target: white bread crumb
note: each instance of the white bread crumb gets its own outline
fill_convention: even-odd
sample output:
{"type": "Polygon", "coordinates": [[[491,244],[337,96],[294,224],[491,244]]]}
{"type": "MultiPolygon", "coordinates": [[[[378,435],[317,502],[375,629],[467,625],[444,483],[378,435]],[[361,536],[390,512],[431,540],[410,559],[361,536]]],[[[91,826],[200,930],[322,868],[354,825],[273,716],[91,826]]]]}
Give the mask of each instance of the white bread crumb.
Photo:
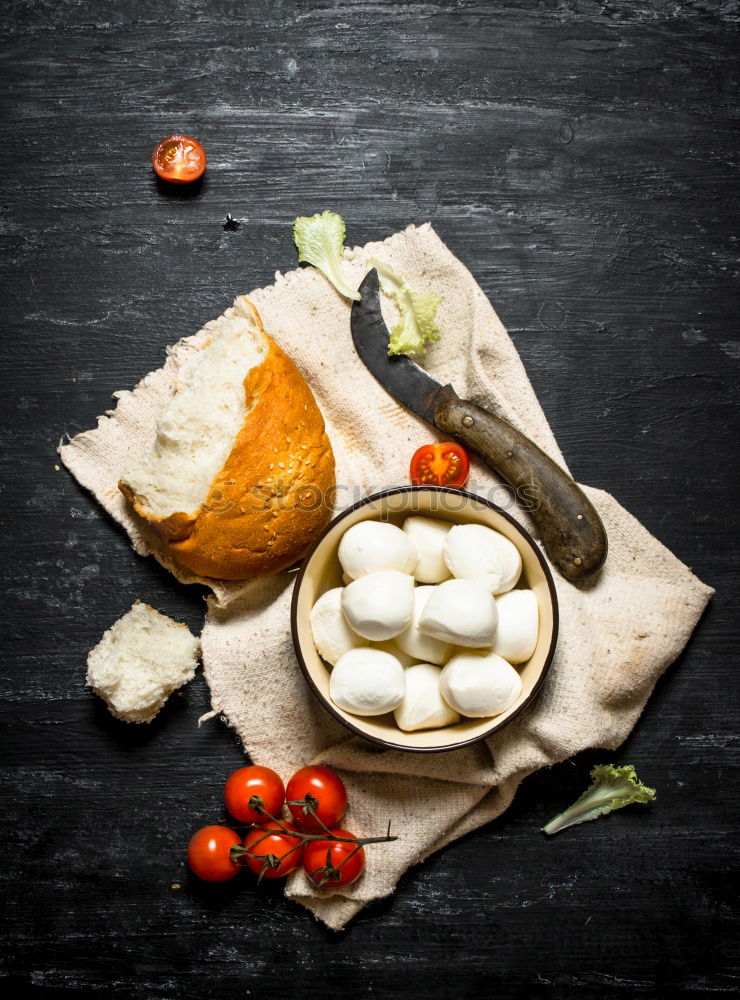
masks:
{"type": "Polygon", "coordinates": [[[194,675],[201,645],[186,626],[176,622],[147,605],[137,601],[132,608],[106,631],[100,641],[87,656],[87,684],[106,702],[111,713],[123,721],[140,723],[151,722],[173,691],[190,681],[194,675]]]}

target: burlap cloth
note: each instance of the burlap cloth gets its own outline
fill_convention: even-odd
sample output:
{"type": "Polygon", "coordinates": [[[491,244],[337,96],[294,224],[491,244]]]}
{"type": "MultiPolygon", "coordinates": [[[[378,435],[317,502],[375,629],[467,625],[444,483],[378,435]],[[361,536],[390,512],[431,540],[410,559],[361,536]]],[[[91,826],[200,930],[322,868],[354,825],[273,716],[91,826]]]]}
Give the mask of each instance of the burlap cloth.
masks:
{"type": "MultiPolygon", "coordinates": [[[[314,700],[300,673],[291,644],[289,614],[293,573],[245,584],[208,584],[211,588],[202,640],[204,670],[215,710],[234,727],[253,761],[270,766],[286,777],[311,760],[325,761],[343,774],[351,804],[343,825],[360,835],[382,834],[389,819],[400,840],[369,848],[365,876],[348,889],[315,890],[301,872],[290,877],[285,891],[332,928],[342,928],[366,903],[392,893],[404,871],[454,839],[503,813],[525,775],[588,748],[617,748],[630,733],[660,675],[681,652],[713,591],[702,583],[606,492],[585,488],[606,524],[610,547],[607,565],[595,582],[576,588],[555,575],[560,607],[560,638],[552,668],[534,707],[486,743],[453,753],[422,755],[385,751],[349,734],[314,700]]],[[[366,371],[354,352],[349,329],[350,306],[315,269],[299,269],[250,294],[267,330],[297,363],[317,396],[335,450],[342,507],[373,490],[407,482],[409,455],[432,436],[430,428],[393,401],[366,371]]],[[[511,340],[477,283],[427,224],[346,253],[348,272],[358,285],[372,255],[389,262],[418,290],[433,290],[445,297],[439,312],[442,339],[427,352],[426,366],[439,380],[452,382],[459,393],[493,408],[525,432],[556,460],[565,464],[511,340]]],[[[153,555],[183,582],[198,580],[174,567],[145,526],[131,514],[116,486],[122,468],[152,440],[158,415],[166,404],[179,366],[208,328],[172,347],[163,368],[150,374],[131,392],[117,393],[117,408],[59,450],[65,465],[128,533],[137,553],[153,555]]],[[[513,509],[501,484],[481,463],[474,462],[470,488],[504,504],[533,531],[527,517],[513,509]]]]}

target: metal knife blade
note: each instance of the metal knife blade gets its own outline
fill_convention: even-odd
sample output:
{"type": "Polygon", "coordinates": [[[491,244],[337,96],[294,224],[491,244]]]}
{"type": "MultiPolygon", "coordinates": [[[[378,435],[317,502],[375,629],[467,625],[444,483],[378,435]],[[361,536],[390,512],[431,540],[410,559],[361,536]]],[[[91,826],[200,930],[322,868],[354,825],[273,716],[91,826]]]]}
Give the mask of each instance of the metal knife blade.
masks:
{"type": "Polygon", "coordinates": [[[443,386],[405,355],[388,356],[389,332],[382,315],[380,304],[378,275],[376,269],[370,269],[359,289],[361,300],[353,302],[351,314],[351,333],[357,353],[376,380],[397,400],[434,426],[434,412],[441,401],[458,398],[451,385],[443,386]]]}

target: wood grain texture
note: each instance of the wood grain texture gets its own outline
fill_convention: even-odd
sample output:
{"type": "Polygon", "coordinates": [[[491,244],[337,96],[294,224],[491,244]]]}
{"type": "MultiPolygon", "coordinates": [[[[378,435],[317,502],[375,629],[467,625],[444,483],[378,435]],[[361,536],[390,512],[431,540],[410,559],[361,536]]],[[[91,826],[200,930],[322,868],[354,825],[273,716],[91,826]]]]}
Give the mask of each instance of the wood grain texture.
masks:
{"type": "Polygon", "coordinates": [[[558,998],[698,996],[740,992],[737,944],[738,784],[737,616],[738,266],[737,0],[563,0],[476,2],[133,0],[14,0],[3,9],[1,163],[3,441],[2,524],[6,539],[1,715],[4,800],[2,976],[29,995],[170,998],[265,995],[558,998]],[[593,752],[527,780],[505,816],[408,873],[395,897],[372,906],[340,936],[325,931],[274,887],[199,887],[185,873],[182,851],[192,828],[218,817],[221,782],[243,757],[234,735],[216,722],[196,727],[209,705],[199,678],[145,730],[118,724],[84,687],[84,656],[106,627],[138,597],[199,629],[203,596],[132,553],[123,535],[57,465],[59,436],[90,427],[112,396],[161,363],[165,346],[219,313],[232,298],[294,265],[291,219],[326,207],[341,211],[356,245],[427,218],[476,276],[512,334],[574,475],[609,490],[718,592],[685,654],[663,678],[630,740],[616,754],[593,752]],[[545,841],[538,828],[582,791],[594,760],[632,761],[659,801],[545,841]],[[149,156],[155,141],[173,130],[196,135],[206,146],[210,165],[199,189],[168,194],[150,173],[149,156]],[[235,232],[222,229],[227,211],[243,223],[235,232]]]}

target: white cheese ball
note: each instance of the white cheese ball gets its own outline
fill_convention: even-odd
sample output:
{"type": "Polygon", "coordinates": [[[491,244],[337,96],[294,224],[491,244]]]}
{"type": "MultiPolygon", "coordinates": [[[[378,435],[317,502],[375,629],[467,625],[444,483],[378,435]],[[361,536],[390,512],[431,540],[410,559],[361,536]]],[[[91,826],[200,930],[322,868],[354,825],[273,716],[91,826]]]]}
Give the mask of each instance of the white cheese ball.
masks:
{"type": "Polygon", "coordinates": [[[340,657],[351,649],[367,645],[367,641],[352,630],[348,624],[341,609],[341,600],[342,588],[334,588],[324,593],[314,605],[310,614],[310,621],[314,644],[320,656],[333,666],[340,657]]]}
{"type": "Polygon", "coordinates": [[[413,573],[418,582],[426,584],[437,584],[447,579],[451,575],[443,556],[443,545],[451,526],[448,522],[421,516],[413,516],[406,519],[403,524],[403,530],[415,545],[418,557],[413,573]]]}
{"type": "Polygon", "coordinates": [[[516,589],[495,598],[499,619],[498,627],[492,651],[514,665],[528,661],[535,651],[538,637],[539,613],[537,598],[531,590],[516,589]]]}
{"type": "Polygon", "coordinates": [[[417,659],[403,652],[397,644],[396,640],[391,639],[379,642],[370,643],[370,648],[381,650],[390,654],[397,658],[403,667],[405,668],[417,662],[417,659]]]}
{"type": "Polygon", "coordinates": [[[403,700],[406,688],[404,669],[396,658],[388,653],[373,648],[362,648],[349,651],[339,659],[330,676],[330,698],[340,708],[355,715],[366,716],[380,715],[394,710],[403,700]]]}
{"type": "Polygon", "coordinates": [[[345,574],[353,580],[384,570],[394,570],[406,574],[412,574],[417,560],[417,553],[414,544],[408,535],[395,525],[386,522],[372,521],[363,521],[352,526],[344,534],[338,547],[338,557],[345,574]]]}
{"type": "Polygon", "coordinates": [[[440,679],[440,690],[443,697],[454,710],[467,717],[484,718],[498,715],[515,703],[522,691],[522,682],[518,673],[505,659],[489,651],[481,653],[470,652],[455,655],[443,669],[440,679]]]}
{"type": "Polygon", "coordinates": [[[476,583],[461,579],[452,579],[444,582],[435,587],[425,604],[418,622],[418,628],[420,632],[452,644],[475,648],[490,648],[495,636],[498,618],[494,599],[488,591],[476,583]]]}
{"type": "Polygon", "coordinates": [[[450,658],[452,650],[449,643],[418,631],[418,624],[427,602],[434,591],[435,586],[421,586],[414,589],[414,607],[412,620],[405,630],[398,635],[395,641],[404,653],[413,658],[413,662],[443,664],[450,658]]]}
{"type": "Polygon", "coordinates": [[[421,663],[408,667],[405,672],[406,688],[404,698],[394,713],[395,720],[400,729],[408,732],[425,729],[439,728],[457,723],[460,719],[459,714],[441,697],[439,681],[442,671],[438,666],[427,663],[421,663]]]}
{"type": "Polygon", "coordinates": [[[414,599],[414,581],[412,576],[393,570],[384,570],[363,576],[343,589],[341,597],[341,605],[344,616],[352,629],[365,638],[375,641],[395,638],[406,628],[412,619],[414,599]]]}
{"type": "Polygon", "coordinates": [[[443,550],[445,562],[454,577],[474,581],[494,595],[511,590],[518,581],[522,567],[521,556],[516,546],[502,534],[486,526],[475,524],[454,525],[446,537],[443,550]]]}

